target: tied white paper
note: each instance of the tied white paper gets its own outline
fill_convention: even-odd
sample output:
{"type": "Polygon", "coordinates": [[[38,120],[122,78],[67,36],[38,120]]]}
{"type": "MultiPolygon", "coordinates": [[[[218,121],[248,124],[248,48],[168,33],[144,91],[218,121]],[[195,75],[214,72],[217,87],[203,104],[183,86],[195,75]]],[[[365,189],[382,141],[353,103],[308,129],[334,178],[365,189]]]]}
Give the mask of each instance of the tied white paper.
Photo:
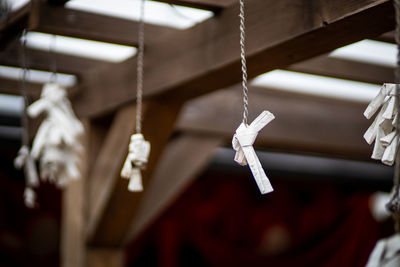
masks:
{"type": "Polygon", "coordinates": [[[84,131],[82,123],[78,120],[73,111],[67,96],[65,88],[55,83],[46,83],[43,88],[40,99],[33,103],[28,107],[27,112],[30,117],[35,118],[42,114],[46,115],[38,129],[32,145],[31,155],[35,160],[39,160],[40,176],[43,181],[47,180],[59,187],[64,187],[70,179],[77,179],[81,175],[78,166],[83,148],[80,142],[80,137],[84,131]]]}
{"type": "Polygon", "coordinates": [[[150,143],[147,141],[145,141],[143,135],[138,133],[131,135],[129,147],[129,151],[121,172],[121,177],[125,178],[130,180],[128,186],[128,190],[132,192],[139,192],[143,191],[142,178],[140,170],[145,168],[147,163],[150,151],[150,143]]]}
{"type": "Polygon", "coordinates": [[[396,267],[400,266],[400,234],[396,233],[390,237],[382,239],[378,241],[369,258],[366,267],[396,267]]]}
{"type": "Polygon", "coordinates": [[[391,84],[385,83],[382,87],[379,93],[370,103],[364,113],[364,115],[368,120],[376,113],[378,113],[374,121],[364,134],[364,138],[369,145],[375,142],[371,158],[380,160],[387,165],[393,165],[399,144],[399,138],[396,133],[397,115],[397,106],[395,102],[396,84],[391,84]]]}
{"type": "Polygon", "coordinates": [[[253,147],[253,144],[257,136],[259,131],[275,118],[273,114],[267,111],[263,111],[250,125],[246,125],[242,122],[237,129],[233,137],[232,144],[233,148],[236,152],[234,160],[239,164],[243,166],[248,164],[260,191],[262,194],[266,194],[272,192],[273,190],[271,183],[266,175],[258,158],[253,147]]]}
{"type": "Polygon", "coordinates": [[[18,169],[24,169],[24,173],[26,181],[26,186],[24,192],[24,202],[27,208],[34,208],[36,205],[36,192],[32,189],[38,187],[39,183],[39,180],[34,160],[30,154],[29,148],[26,146],[22,146],[18,153],[18,155],[14,161],[14,166],[18,169]]]}

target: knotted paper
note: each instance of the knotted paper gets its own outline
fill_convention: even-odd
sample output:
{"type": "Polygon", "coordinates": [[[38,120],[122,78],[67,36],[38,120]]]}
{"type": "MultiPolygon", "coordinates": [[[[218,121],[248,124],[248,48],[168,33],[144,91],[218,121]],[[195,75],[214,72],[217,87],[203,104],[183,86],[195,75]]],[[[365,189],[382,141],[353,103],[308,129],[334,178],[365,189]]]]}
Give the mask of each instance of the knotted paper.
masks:
{"type": "Polygon", "coordinates": [[[375,142],[371,158],[380,160],[387,165],[393,165],[399,144],[399,138],[396,133],[397,115],[397,107],[395,95],[396,93],[396,84],[391,84],[385,83],[378,94],[370,103],[364,113],[364,116],[369,120],[375,113],[379,112],[371,125],[364,134],[364,138],[369,145],[375,142]]]}
{"type": "Polygon", "coordinates": [[[143,191],[142,178],[141,173],[141,169],[144,169],[147,163],[150,151],[150,143],[144,140],[144,138],[141,133],[131,135],[129,147],[129,151],[121,172],[121,177],[125,178],[130,180],[128,186],[128,190],[132,192],[139,192],[143,191]]]}
{"type": "Polygon", "coordinates": [[[273,190],[271,183],[266,175],[258,158],[253,147],[253,144],[257,136],[259,131],[275,118],[273,114],[267,111],[263,111],[250,125],[246,125],[242,122],[237,129],[233,137],[232,144],[233,148],[236,152],[234,160],[239,164],[243,166],[248,164],[260,191],[262,194],[266,194],[272,192],[273,190]]]}
{"type": "Polygon", "coordinates": [[[396,233],[390,237],[379,240],[375,246],[368,260],[366,267],[396,267],[400,266],[400,234],[396,233]]]}
{"type": "Polygon", "coordinates": [[[76,117],[69,102],[65,88],[55,83],[46,83],[42,91],[41,97],[27,108],[27,112],[30,117],[35,118],[42,114],[46,116],[40,125],[33,142],[32,149],[30,154],[35,160],[39,160],[40,177],[43,181],[47,180],[55,184],[59,187],[65,186],[70,179],[77,179],[80,175],[79,167],[80,155],[83,149],[80,138],[84,131],[83,126],[76,117]]]}

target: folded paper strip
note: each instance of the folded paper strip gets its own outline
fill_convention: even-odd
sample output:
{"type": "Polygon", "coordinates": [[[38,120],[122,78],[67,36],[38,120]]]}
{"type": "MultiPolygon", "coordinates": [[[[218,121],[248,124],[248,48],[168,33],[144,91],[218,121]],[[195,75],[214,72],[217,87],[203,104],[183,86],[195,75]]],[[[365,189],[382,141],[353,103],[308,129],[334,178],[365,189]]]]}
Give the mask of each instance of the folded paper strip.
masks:
{"type": "MultiPolygon", "coordinates": [[[[31,169],[30,173],[33,173],[34,163],[26,160],[30,159],[39,160],[40,177],[42,181],[49,181],[60,187],[64,187],[70,179],[78,179],[80,174],[79,165],[80,155],[83,149],[80,138],[84,131],[82,123],[78,120],[73,111],[65,89],[56,83],[48,83],[44,85],[40,98],[26,109],[29,117],[36,118],[42,114],[45,116],[40,126],[34,139],[31,151],[27,148],[23,147],[15,161],[17,166],[21,165],[23,154],[26,158],[25,165],[31,169]]],[[[27,206],[31,206],[31,203],[27,203],[34,199],[34,192],[32,188],[39,184],[38,179],[33,182],[32,174],[30,175],[26,174],[28,178],[25,192],[24,193],[27,206]]]]}
{"type": "Polygon", "coordinates": [[[129,147],[129,151],[121,172],[121,177],[125,178],[130,180],[128,186],[128,190],[132,192],[139,192],[143,191],[142,178],[141,173],[141,169],[144,169],[147,163],[150,151],[150,143],[144,139],[143,134],[138,133],[131,135],[129,147]]]}
{"type": "Polygon", "coordinates": [[[261,193],[266,194],[272,192],[273,190],[271,183],[266,175],[258,158],[253,147],[253,144],[257,136],[259,131],[275,118],[273,114],[267,111],[263,111],[250,125],[246,125],[242,122],[237,129],[233,137],[232,144],[234,150],[236,151],[235,158],[234,158],[237,163],[243,166],[248,164],[261,193]]]}
{"type": "Polygon", "coordinates": [[[397,115],[398,111],[395,94],[396,94],[396,84],[385,83],[382,87],[379,93],[370,103],[364,113],[364,115],[368,120],[376,113],[378,112],[373,122],[364,134],[364,138],[369,145],[375,142],[373,152],[371,158],[380,160],[387,165],[393,165],[399,144],[399,138],[396,131],[396,128],[398,116],[397,115]]]}
{"type": "Polygon", "coordinates": [[[370,256],[366,265],[366,267],[396,267],[400,266],[400,234],[397,233],[389,237],[382,239],[378,241],[370,256]]]}
{"type": "Polygon", "coordinates": [[[34,208],[36,205],[36,192],[32,189],[38,187],[39,183],[39,180],[34,160],[30,154],[29,148],[26,146],[22,146],[19,151],[17,156],[14,161],[14,166],[18,169],[24,169],[24,173],[26,182],[24,193],[24,201],[25,205],[29,208],[34,208]]]}

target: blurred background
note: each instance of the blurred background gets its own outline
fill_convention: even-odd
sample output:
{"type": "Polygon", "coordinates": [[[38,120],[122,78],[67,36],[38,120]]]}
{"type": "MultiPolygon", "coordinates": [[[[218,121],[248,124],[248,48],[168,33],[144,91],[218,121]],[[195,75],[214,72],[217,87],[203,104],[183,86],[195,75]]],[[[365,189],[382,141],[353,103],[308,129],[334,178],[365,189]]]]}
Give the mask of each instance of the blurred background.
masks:
{"type": "MultiPolygon", "coordinates": [[[[361,0],[353,5],[326,1],[306,1],[296,4],[285,1],[248,1],[250,116],[251,121],[265,108],[277,117],[260,132],[255,144],[257,154],[274,188],[273,194],[261,195],[248,167],[236,165],[230,142],[235,129],[241,123],[242,95],[239,79],[239,33],[236,0],[145,1],[145,99],[148,110],[144,117],[145,134],[152,143],[152,153],[157,155],[145,172],[145,192],[136,195],[126,191],[127,182],[118,177],[134,122],[130,106],[135,94],[135,64],[140,0],[100,0],[36,1],[13,0],[9,2],[8,19],[0,20],[1,45],[0,66],[0,266],[354,266],[364,266],[377,240],[393,233],[393,222],[385,208],[392,185],[393,168],[370,159],[372,149],[362,137],[372,121],[363,117],[364,110],[383,84],[393,82],[397,51],[395,39],[392,1],[371,4],[361,0]],[[27,81],[29,99],[34,102],[39,96],[42,85],[50,80],[53,71],[57,71],[57,83],[67,87],[75,111],[85,124],[87,132],[87,158],[81,181],[63,191],[48,183],[42,183],[37,191],[39,207],[27,209],[23,203],[24,175],[12,165],[21,145],[23,102],[21,53],[26,53],[29,69],[27,81]],[[33,14],[38,21],[28,33],[26,52],[21,51],[20,36],[33,14]],[[271,11],[260,12],[267,5],[271,11]]],[[[29,131],[32,139],[40,120],[33,120],[29,131]]]]}

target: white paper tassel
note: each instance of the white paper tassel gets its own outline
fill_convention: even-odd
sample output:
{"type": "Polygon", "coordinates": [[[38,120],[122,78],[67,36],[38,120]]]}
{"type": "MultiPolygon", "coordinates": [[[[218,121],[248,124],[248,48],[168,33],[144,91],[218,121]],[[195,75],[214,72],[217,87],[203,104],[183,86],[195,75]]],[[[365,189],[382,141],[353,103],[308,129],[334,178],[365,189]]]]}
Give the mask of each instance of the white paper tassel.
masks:
{"type": "Polygon", "coordinates": [[[121,177],[130,180],[128,187],[128,190],[134,192],[139,192],[143,191],[141,171],[140,170],[144,168],[148,160],[149,155],[150,151],[150,143],[144,140],[144,138],[141,133],[131,135],[128,154],[121,171],[121,177]]]}
{"type": "Polygon", "coordinates": [[[26,185],[24,192],[24,200],[26,207],[30,208],[34,208],[36,205],[36,192],[32,189],[39,185],[39,181],[36,168],[35,163],[33,159],[30,154],[28,146],[22,146],[18,153],[18,155],[14,161],[14,166],[18,169],[24,169],[24,173],[25,177],[26,185]]]}
{"type": "Polygon", "coordinates": [[[45,114],[45,118],[41,124],[34,139],[31,153],[33,158],[40,161],[40,176],[42,181],[49,181],[60,187],[64,187],[70,179],[77,179],[79,176],[79,162],[80,154],[83,149],[80,143],[80,137],[83,133],[84,129],[82,124],[76,117],[67,96],[65,88],[55,83],[49,83],[44,85],[40,99],[33,103],[27,108],[27,112],[30,117],[35,118],[41,114],[45,114]]]}
{"type": "Polygon", "coordinates": [[[36,203],[36,193],[32,188],[28,187],[26,187],[24,191],[24,202],[26,206],[26,207],[31,208],[35,208],[37,204],[36,203]]]}
{"type": "Polygon", "coordinates": [[[380,160],[387,165],[394,165],[395,157],[399,144],[399,139],[396,135],[396,126],[398,117],[397,114],[397,109],[396,100],[394,95],[396,92],[396,84],[384,84],[379,93],[370,103],[364,113],[364,116],[369,119],[381,108],[379,112],[371,125],[364,134],[364,138],[368,144],[372,144],[375,141],[373,152],[371,158],[380,160]]]}

